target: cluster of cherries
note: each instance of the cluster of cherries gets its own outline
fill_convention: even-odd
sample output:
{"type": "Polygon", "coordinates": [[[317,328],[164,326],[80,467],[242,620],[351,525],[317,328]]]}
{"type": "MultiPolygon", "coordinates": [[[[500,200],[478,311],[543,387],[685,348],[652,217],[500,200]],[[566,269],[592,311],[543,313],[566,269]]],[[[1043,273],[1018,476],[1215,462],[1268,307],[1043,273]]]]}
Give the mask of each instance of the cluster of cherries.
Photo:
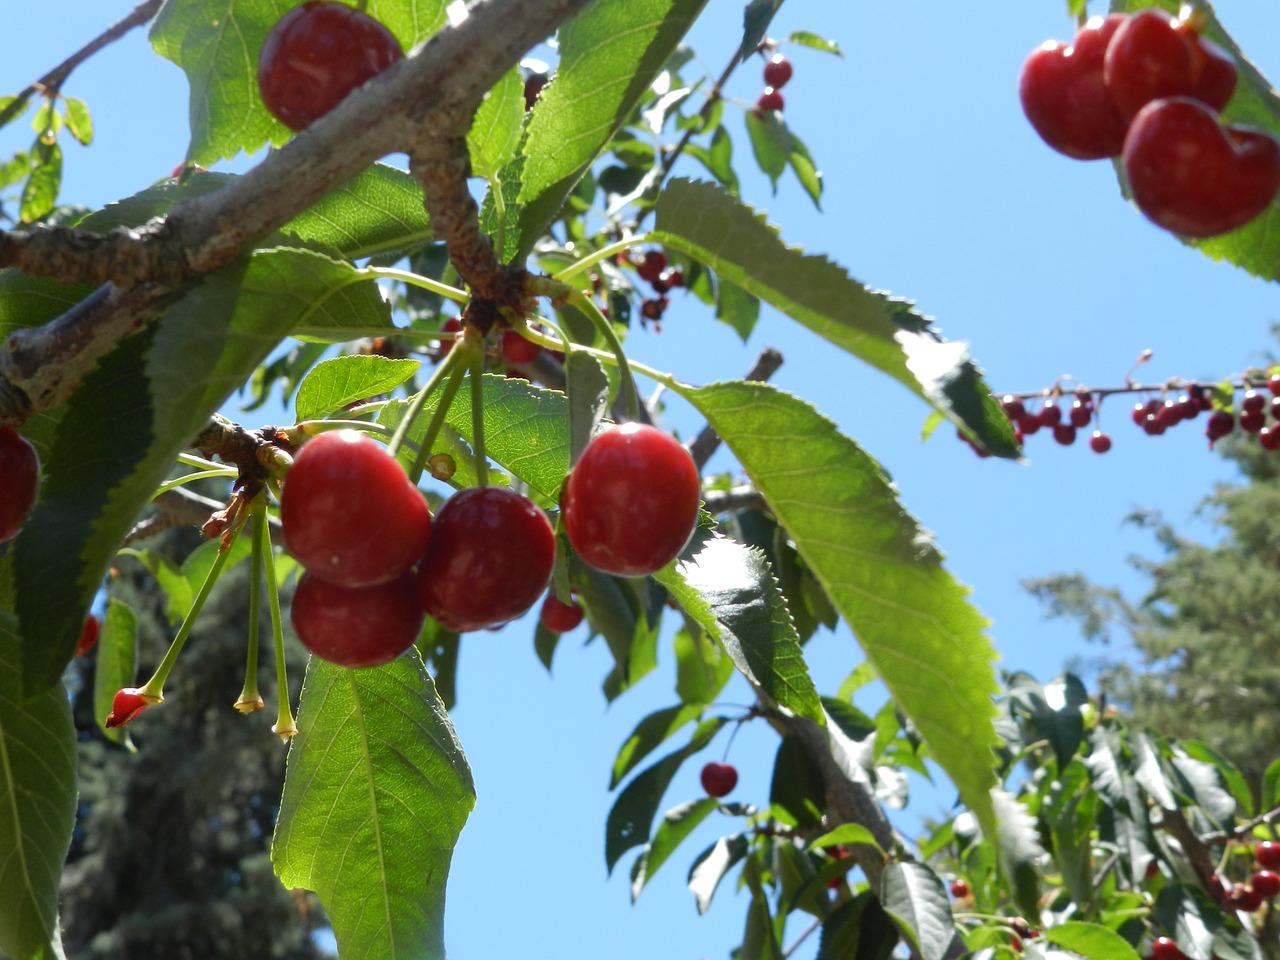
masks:
{"type": "MultiPolygon", "coordinates": [[[[1077,438],[1078,431],[1089,426],[1097,415],[1097,404],[1092,393],[1086,390],[1077,390],[1065,414],[1057,399],[1052,397],[1046,399],[1038,411],[1032,412],[1028,410],[1024,401],[1012,395],[1005,395],[1001,402],[1002,409],[1015,428],[1015,437],[1020,445],[1026,437],[1036,434],[1042,429],[1051,432],[1056,442],[1062,445],[1072,445],[1077,438]]],[[[1108,452],[1111,447],[1111,438],[1095,428],[1090,439],[1090,446],[1093,451],[1100,454],[1108,452]]],[[[970,442],[979,453],[986,453],[970,442]]]]}
{"type": "MultiPolygon", "coordinates": [[[[294,594],[291,618],[300,640],[313,654],[348,667],[372,666],[392,661],[415,643],[426,614],[458,633],[501,625],[527,611],[548,587],[555,555],[555,534],[548,516],[526,496],[506,487],[472,486],[448,497],[433,520],[424,497],[383,446],[359,431],[341,429],[322,434],[303,445],[284,480],[280,512],[285,546],[305,569],[294,594]]],[[[568,540],[584,563],[617,576],[643,576],[658,570],[676,556],[695,528],[700,500],[700,475],[688,452],[675,439],[648,425],[628,424],[606,428],[590,442],[564,484],[561,515],[568,540]]],[[[551,594],[543,604],[542,621],[556,633],[575,628],[583,617],[580,605],[563,603],[551,594]]]]}
{"type": "Polygon", "coordinates": [[[793,67],[791,62],[780,54],[774,53],[766,61],[763,69],[764,89],[756,103],[756,116],[762,116],[772,112],[781,112],[784,108],[784,100],[780,90],[793,76],[793,67]]]}
{"type": "Polygon", "coordinates": [[[1233,95],[1238,77],[1233,59],[1201,34],[1206,20],[1199,12],[1175,18],[1152,8],[1133,13],[1093,17],[1079,30],[1072,44],[1049,40],[1027,58],[1020,74],[1019,91],[1024,113],[1046,143],[1067,156],[1083,160],[1120,157],[1133,201],[1152,222],[1179,235],[1196,238],[1215,236],[1243,227],[1270,206],[1280,187],[1280,143],[1268,133],[1248,127],[1222,124],[1219,115],[1233,95]]]}
{"type": "Polygon", "coordinates": [[[665,295],[673,288],[683,287],[685,282],[683,270],[678,266],[671,266],[665,253],[660,250],[649,250],[640,255],[637,260],[626,251],[617,258],[619,265],[631,264],[640,278],[651,286],[655,296],[645,298],[641,304],[642,323],[653,323],[657,331],[661,332],[661,320],[669,304],[669,298],[665,295]]]}

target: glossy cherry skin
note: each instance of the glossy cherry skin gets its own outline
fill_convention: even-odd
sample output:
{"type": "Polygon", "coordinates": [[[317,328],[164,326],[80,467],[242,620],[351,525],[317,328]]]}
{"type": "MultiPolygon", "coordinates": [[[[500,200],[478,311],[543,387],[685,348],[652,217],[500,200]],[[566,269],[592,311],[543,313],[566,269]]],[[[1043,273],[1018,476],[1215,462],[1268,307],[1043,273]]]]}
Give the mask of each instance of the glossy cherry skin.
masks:
{"type": "Polygon", "coordinates": [[[717,798],[723,797],[730,793],[736,787],[738,780],[738,773],[735,767],[731,764],[712,761],[704,765],[700,774],[700,780],[701,784],[708,795],[717,798]]]}
{"type": "Polygon", "coordinates": [[[562,603],[552,591],[547,596],[540,611],[540,619],[543,626],[554,633],[563,633],[571,631],[581,624],[584,618],[583,608],[575,601],[569,604],[562,603]]]}
{"type": "Polygon", "coordinates": [[[97,616],[90,614],[86,619],[82,628],[82,633],[77,644],[75,652],[76,657],[84,656],[93,649],[99,639],[101,627],[101,622],[97,616]]]}
{"type": "Polygon", "coordinates": [[[784,108],[785,103],[782,94],[774,88],[766,87],[758,99],[756,105],[757,113],[772,112],[781,112],[784,108]]]}
{"type": "Polygon", "coordinates": [[[1151,956],[1152,960],[1186,960],[1185,956],[1174,941],[1166,937],[1159,937],[1153,942],[1151,956]]]}
{"type": "Polygon", "coordinates": [[[38,456],[32,444],[10,427],[1,427],[0,432],[0,492],[0,544],[16,536],[36,502],[40,477],[40,466],[38,456]]]}
{"type": "Polygon", "coordinates": [[[793,76],[793,66],[789,60],[779,54],[776,54],[766,62],[763,72],[764,81],[767,86],[777,90],[784,86],[793,76]]]}
{"type": "Polygon", "coordinates": [[[1267,870],[1257,870],[1250,876],[1249,887],[1264,900],[1270,900],[1280,893],[1280,874],[1267,870]]]}
{"type": "Polygon", "coordinates": [[[1191,98],[1177,97],[1151,102],[1135,117],[1124,143],[1123,164],[1134,202],[1153,223],[1180,235],[1196,238],[1213,237],[1245,226],[1269,207],[1280,188],[1280,144],[1267,133],[1243,127],[1223,126],[1209,108],[1191,98]]]}
{"type": "Polygon", "coordinates": [[[427,544],[431,523],[429,510],[422,494],[408,479],[402,468],[383,446],[359,431],[343,429],[324,433],[305,443],[285,477],[280,510],[285,546],[308,571],[321,578],[345,587],[370,586],[395,580],[419,559],[427,544]]]}
{"type": "Polygon", "coordinates": [[[1185,24],[1154,8],[1135,12],[1116,31],[1107,48],[1104,65],[1104,80],[1115,107],[1128,122],[1149,102],[1172,96],[1188,96],[1201,101],[1216,111],[1222,110],[1230,100],[1236,84],[1236,72],[1233,60],[1215,44],[1198,35],[1185,24]]]}
{"type": "Polygon", "coordinates": [[[417,577],[418,597],[425,610],[445,627],[460,633],[502,624],[523,614],[536,602],[548,585],[554,560],[555,538],[551,523],[544,512],[523,495],[502,487],[472,487],[450,496],[438,512],[428,547],[420,564],[417,577]]]}
{"type": "Polygon", "coordinates": [[[377,666],[394,660],[411,647],[419,635],[425,618],[417,598],[413,573],[406,573],[391,582],[368,587],[349,588],[333,584],[307,573],[300,578],[292,600],[291,621],[302,644],[313,654],[335,664],[352,668],[377,666]]]}
{"type": "Polygon", "coordinates": [[[1052,40],[1033,51],[1024,63],[1019,80],[1019,94],[1024,112],[1034,129],[1050,147],[1072,158],[1083,160],[1101,159],[1118,155],[1123,147],[1126,125],[1114,106],[1103,79],[1104,59],[1109,41],[1126,19],[1121,13],[1104,17],[1093,17],[1080,29],[1071,45],[1052,40]]]}
{"type": "Polygon", "coordinates": [[[1280,842],[1272,841],[1263,841],[1254,848],[1254,857],[1259,866],[1266,870],[1280,872],[1280,842]]]}
{"type": "Polygon", "coordinates": [[[111,710],[104,721],[104,727],[109,728],[119,727],[128,723],[149,706],[157,702],[157,698],[145,697],[139,694],[139,688],[132,687],[122,689],[115,694],[111,710]]]}
{"type": "Polygon", "coordinates": [[[297,132],[337,106],[348,94],[403,57],[403,50],[394,35],[376,20],[344,3],[312,1],[290,11],[273,26],[261,49],[258,62],[258,86],[267,109],[280,121],[297,132]]]}
{"type": "Polygon", "coordinates": [[[652,426],[632,423],[606,428],[590,441],[565,483],[561,504],[563,523],[570,543],[583,561],[604,572],[620,576],[643,576],[659,570],[679,554],[696,527],[701,492],[699,471],[688,452],[675,439],[652,426]]]}

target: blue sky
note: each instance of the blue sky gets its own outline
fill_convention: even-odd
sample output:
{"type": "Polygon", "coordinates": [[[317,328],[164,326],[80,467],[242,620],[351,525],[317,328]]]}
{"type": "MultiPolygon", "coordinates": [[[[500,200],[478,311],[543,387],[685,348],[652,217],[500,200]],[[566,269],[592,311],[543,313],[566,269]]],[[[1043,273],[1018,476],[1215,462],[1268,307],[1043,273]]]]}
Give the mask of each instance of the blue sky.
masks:
{"type": "MultiPolygon", "coordinates": [[[[832,256],[863,282],[915,300],[950,339],[967,340],[996,391],[1041,389],[1066,373],[1091,386],[1118,385],[1141,350],[1155,351],[1141,378],[1220,378],[1260,361],[1280,313],[1274,288],[1183,247],[1122,200],[1109,164],[1072,162],[1045,147],[1021,116],[1015,88],[1022,59],[1042,40],[1074,33],[1062,0],[1006,0],[981,8],[791,1],[774,21],[774,36],[807,29],[838,40],[845,58],[788,49],[796,74],[786,89],[786,121],[806,142],[825,175],[824,211],[817,213],[794,181],[784,178],[775,196],[759,176],[746,176],[743,196],[781,225],[787,241],[832,256]]],[[[1208,452],[1198,424],[1148,439],[1128,421],[1128,401],[1114,400],[1102,413],[1115,448],[1104,456],[1034,437],[1024,465],[978,459],[945,428],[926,444],[918,439],[927,410],[906,391],[776,314],[767,313],[747,344],[676,295],[661,335],[635,334],[628,345],[636,357],[695,383],[742,375],[762,345],[778,346],[787,360],[773,381],[812,402],[886,465],[910,510],[935,534],[957,578],[971,586],[1006,669],[1024,669],[1047,681],[1069,658],[1092,655],[1069,624],[1045,622],[1020,580],[1078,569],[1100,582],[1140,590],[1125,557],[1155,550],[1149,536],[1121,523],[1134,507],[1157,508],[1194,536],[1209,531],[1194,509],[1215,483],[1232,480],[1233,470],[1208,452]]],[[[691,857],[734,824],[704,825],[631,908],[627,893],[628,857],[609,880],[602,860],[608,769],[618,747],[641,716],[674,702],[669,655],[658,673],[611,707],[598,691],[609,664],[602,644],[581,647],[581,631],[563,642],[550,678],[536,662],[528,622],[464,642],[455,722],[475,772],[480,799],[456,853],[445,928],[454,958],[517,954],[527,960],[608,954],[614,959],[724,957],[740,938],[745,902],[727,882],[706,918],[698,918],[682,880],[691,857]]],[[[92,148],[67,147],[64,200],[94,206],[134,192],[168,173],[186,152],[186,79],[134,34],[78,70],[64,90],[89,102],[98,134],[92,148]]],[[[89,0],[47,0],[5,11],[11,39],[0,67],[0,91],[19,90],[132,6],[89,0]]],[[[1217,12],[1266,74],[1280,74],[1280,6],[1223,0],[1217,12]]],[[[743,774],[734,799],[766,802],[775,736],[749,723],[729,754],[743,774]]],[[[712,0],[691,42],[715,74],[735,47],[742,0],[712,0]]],[[[843,630],[814,639],[808,651],[819,688],[831,693],[860,658],[854,640],[843,630]]],[[[947,788],[924,790],[898,820],[904,831],[951,800],[947,788]]],[[[759,65],[748,64],[732,79],[728,93],[747,105],[760,93],[759,65]]],[[[676,778],[667,806],[698,795],[696,762],[676,778]]],[[[752,167],[744,129],[732,118],[740,171],[752,167]]],[[[685,410],[672,407],[668,425],[686,434],[699,427],[685,410]]],[[[0,130],[0,152],[25,144],[26,130],[0,130]]],[[[676,173],[698,176],[692,160],[676,173]]],[[[816,939],[795,955],[812,957],[816,939]]]]}

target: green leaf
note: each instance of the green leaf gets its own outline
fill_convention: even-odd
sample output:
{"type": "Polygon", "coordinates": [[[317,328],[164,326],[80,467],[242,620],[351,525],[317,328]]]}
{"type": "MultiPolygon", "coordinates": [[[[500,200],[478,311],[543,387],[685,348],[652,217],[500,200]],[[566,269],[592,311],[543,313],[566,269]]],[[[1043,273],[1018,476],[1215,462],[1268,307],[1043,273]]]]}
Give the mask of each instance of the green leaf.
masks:
{"type": "Polygon", "coordinates": [[[389,305],[367,275],[344,260],[336,260],[318,252],[287,247],[256,250],[252,257],[253,268],[246,276],[239,310],[260,313],[270,310],[292,318],[290,333],[298,339],[328,342],[339,342],[393,330],[389,305]]]}
{"type": "Polygon", "coordinates": [[[843,57],[842,53],[836,41],[828,39],[807,31],[794,31],[787,38],[785,42],[798,45],[843,57]]]}
{"type": "Polygon", "coordinates": [[[587,444],[594,435],[607,409],[609,397],[609,379],[599,361],[589,355],[579,351],[572,351],[566,358],[564,366],[569,403],[570,463],[576,463],[587,444]]]}
{"type": "Polygon", "coordinates": [[[516,157],[525,118],[524,84],[518,67],[512,67],[486,95],[478,110],[467,139],[473,175],[490,179],[516,157]]]}
{"type": "Polygon", "coordinates": [[[615,801],[607,818],[605,852],[607,869],[611,871],[625,851],[647,842],[654,816],[668,785],[685,760],[705,747],[727,720],[718,717],[703,721],[695,730],[688,744],[642,771],[624,788],[615,801]]]}
{"type": "Polygon", "coordinates": [[[743,834],[736,834],[718,840],[695,859],[688,876],[688,887],[694,895],[698,912],[703,915],[709,907],[715,891],[721,880],[732,866],[743,859],[748,851],[748,840],[743,834]]]}
{"type": "Polygon", "coordinates": [[[609,789],[613,790],[641,760],[701,713],[701,707],[679,705],[654,712],[642,719],[620,749],[612,769],[609,789]]]}
{"type": "Polygon", "coordinates": [[[135,685],[136,618],[133,610],[122,601],[112,598],[108,602],[95,655],[94,698],[94,713],[100,732],[110,740],[132,746],[127,727],[105,728],[104,720],[111,711],[114,696],[122,688],[135,685]]]}
{"type": "Polygon", "coordinates": [[[92,144],[94,133],[92,119],[86,103],[82,100],[76,98],[68,97],[64,100],[66,126],[76,140],[86,146],[92,144]]]}
{"type": "Polygon", "coordinates": [[[998,835],[989,790],[996,785],[992,752],[1001,742],[994,727],[995,653],[983,631],[987,622],[967,601],[967,591],[942,566],[942,554],[898,501],[895,489],[879,465],[808,404],[765,383],[734,381],[697,388],[680,385],[678,389],[725,441],[851,629],[878,674],[980,822],[987,837],[994,842],[998,835]]]}
{"type": "Polygon", "coordinates": [[[34,165],[22,193],[20,203],[20,218],[23,223],[31,223],[42,218],[52,211],[56,204],[62,178],[62,148],[56,143],[48,145],[38,143],[32,152],[34,165]]]}
{"type": "Polygon", "coordinates": [[[990,792],[999,828],[997,843],[1001,868],[1019,910],[1028,916],[1036,916],[1039,908],[1040,881],[1039,866],[1043,859],[1043,852],[1038,841],[1037,823],[1017,797],[998,787],[990,792]]]}
{"type": "Polygon", "coordinates": [[[349,355],[330,359],[317,364],[303,380],[299,386],[295,400],[297,421],[320,419],[345,408],[349,404],[391,392],[414,375],[420,366],[419,360],[395,359],[371,355],[349,355]]]}
{"type": "MultiPolygon", "coordinates": [[[[268,32],[287,10],[300,5],[300,0],[199,0],[188,3],[164,3],[151,29],[150,40],[155,51],[184,70],[190,87],[189,116],[192,137],[187,160],[207,166],[233,157],[242,150],[251,153],[268,144],[280,145],[293,133],[268,113],[261,99],[257,79],[258,54],[268,32]]],[[[447,0],[423,0],[410,4],[397,0],[370,0],[364,11],[387,26],[407,51],[444,25],[447,0]]]]}
{"type": "Polygon", "coordinates": [[[745,61],[757,48],[761,42],[765,39],[768,27],[777,11],[781,6],[784,0],[750,0],[744,10],[743,21],[744,33],[739,52],[739,59],[745,61]]]}
{"type": "Polygon", "coordinates": [[[308,243],[322,244],[344,258],[351,259],[406,253],[430,244],[433,237],[424,205],[423,190],[409,173],[378,162],[367,168],[346,184],[329,193],[280,229],[282,233],[294,236],[308,243]]]}
{"type": "Polygon", "coordinates": [[[676,690],[683,703],[707,705],[714,701],[724,687],[734,670],[734,664],[722,646],[717,643],[701,629],[692,630],[682,629],[672,638],[677,667],[676,690]]]}
{"type": "Polygon", "coordinates": [[[775,759],[769,797],[771,807],[780,820],[801,830],[816,829],[821,826],[825,804],[826,786],[822,773],[816,766],[803,743],[790,735],[781,738],[775,759]]]}
{"type": "Polygon", "coordinates": [[[839,826],[823,834],[809,842],[810,848],[820,848],[828,846],[844,845],[848,846],[857,845],[866,845],[883,852],[871,832],[865,827],[858,824],[847,823],[839,826]]]}
{"type": "Polygon", "coordinates": [[[892,862],[886,866],[881,879],[880,901],[885,911],[896,920],[924,960],[943,960],[955,935],[949,898],[942,882],[930,868],[917,862],[892,862]]]}
{"type": "Polygon", "coordinates": [[[790,149],[788,155],[788,162],[803,187],[816,207],[821,210],[820,202],[823,188],[822,175],[803,141],[793,131],[790,135],[790,149]]]}
{"type": "Polygon", "coordinates": [[[780,590],[763,553],[717,535],[702,543],[692,557],[653,575],[667,588],[691,617],[720,642],[739,671],[757,688],[777,703],[820,724],[826,723],[820,701],[804,660],[800,645],[780,590]]]}
{"type": "Polygon", "coordinates": [[[899,939],[896,928],[872,892],[866,890],[837,907],[823,923],[817,960],[889,960],[899,939]]]}
{"type": "Polygon", "coordinates": [[[836,345],[904,384],[957,424],[964,424],[985,447],[998,456],[1018,456],[1011,426],[968,355],[965,343],[943,341],[931,330],[930,321],[915,311],[910,303],[867,288],[850,278],[843,268],[824,257],[806,254],[783,243],[775,229],[753,210],[713,184],[676,179],[666,186],[657,205],[657,224],[650,238],[711,268],[724,281],[735,283],[836,345]]]}
{"type": "Polygon", "coordinates": [[[750,142],[753,150],[753,155],[759,168],[769,179],[776,196],[778,180],[787,167],[790,153],[790,135],[788,129],[775,114],[760,115],[752,109],[745,114],[750,142]]]}
{"type": "Polygon", "coordinates": [[[1078,921],[1068,921],[1047,927],[1043,935],[1047,941],[1064,947],[1091,960],[1140,960],[1140,956],[1124,938],[1106,927],[1096,924],[1078,921]]]}
{"type": "Polygon", "coordinates": [[[704,6],[706,0],[629,0],[625,3],[597,2],[561,28],[559,38],[560,61],[554,79],[544,89],[531,114],[522,151],[525,162],[519,199],[519,250],[526,254],[558,213],[578,181],[615,138],[704,6]]]}
{"type": "Polygon", "coordinates": [[[717,126],[708,147],[692,143],[686,145],[685,152],[699,160],[721,185],[731,193],[737,195],[739,188],[739,181],[732,164],[732,139],[723,126],[717,126]]]}
{"type": "Polygon", "coordinates": [[[70,844],[76,816],[76,737],[67,693],[60,687],[51,687],[30,700],[23,697],[18,625],[10,612],[0,610],[0,851],[0,891],[0,953],[21,960],[38,956],[50,960],[63,957],[57,933],[58,890],[62,864],[70,844]]]}
{"type": "Polygon", "coordinates": [[[342,954],[368,958],[412,957],[442,960],[445,885],[453,848],[476,799],[470,769],[431,679],[415,654],[378,668],[351,670],[311,658],[305,679],[298,722],[300,731],[291,744],[283,796],[271,853],[276,871],[284,885],[315,890],[324,906],[342,954]]]}
{"type": "Polygon", "coordinates": [[[1271,762],[1267,767],[1264,773],[1260,803],[1263,808],[1270,809],[1280,804],[1280,758],[1271,762]]]}
{"type": "Polygon", "coordinates": [[[668,811],[656,830],[653,838],[633,866],[631,878],[631,898],[633,902],[637,900],[644,887],[675,850],[707,816],[719,808],[719,803],[716,799],[708,797],[700,800],[689,801],[668,811]]]}

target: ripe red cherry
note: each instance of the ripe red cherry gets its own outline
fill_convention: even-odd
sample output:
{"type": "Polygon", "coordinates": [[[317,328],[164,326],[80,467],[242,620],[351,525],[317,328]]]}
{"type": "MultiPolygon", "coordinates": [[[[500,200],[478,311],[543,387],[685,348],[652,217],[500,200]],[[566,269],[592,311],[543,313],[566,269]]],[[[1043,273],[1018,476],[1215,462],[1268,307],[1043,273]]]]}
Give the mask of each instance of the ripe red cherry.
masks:
{"type": "Polygon", "coordinates": [[[662,251],[652,250],[645,253],[642,259],[635,269],[641,278],[651,283],[660,279],[661,275],[668,265],[668,259],[662,251]]]}
{"type": "Polygon", "coordinates": [[[971,892],[969,885],[964,879],[956,879],[949,884],[949,891],[952,897],[956,899],[962,899],[968,897],[971,892]]]}
{"type": "Polygon", "coordinates": [[[5,492],[0,498],[0,544],[15,537],[31,511],[37,498],[40,475],[40,467],[37,453],[31,443],[10,427],[0,427],[0,488],[5,492]]]}
{"type": "Polygon", "coordinates": [[[531,362],[543,351],[541,346],[527,339],[515,330],[508,330],[503,333],[501,347],[504,359],[509,363],[516,364],[526,364],[531,362]]]}
{"type": "Polygon", "coordinates": [[[417,562],[426,546],[431,523],[427,502],[384,447],[361,432],[343,429],[322,434],[303,445],[286,477],[281,500],[281,519],[285,544],[297,560],[314,575],[346,587],[369,586],[394,580],[417,562]]]}
{"type": "Polygon", "coordinates": [[[556,597],[555,592],[550,592],[547,596],[541,609],[540,617],[542,625],[548,630],[559,634],[571,631],[581,624],[584,617],[584,611],[580,604],[575,601],[569,604],[565,604],[556,597]]]}
{"type": "Polygon", "coordinates": [[[1200,36],[1189,26],[1156,9],[1146,9],[1135,13],[1117,29],[1106,50],[1104,72],[1106,86],[1119,113],[1129,121],[1150,101],[1173,96],[1187,96],[1201,101],[1217,112],[1224,108],[1234,92],[1236,72],[1233,60],[1216,45],[1200,36]]]}
{"type": "Polygon", "coordinates": [[[114,696],[111,710],[104,721],[104,726],[108,728],[120,727],[128,723],[149,706],[160,701],[153,697],[145,697],[139,694],[139,688],[133,687],[128,687],[120,690],[114,696]]]}
{"type": "Polygon", "coordinates": [[[1186,96],[1154,101],[1142,109],[1132,123],[1124,143],[1123,162],[1132,196],[1139,209],[1158,226],[1187,237],[1210,237],[1238,229],[1253,220],[1271,204],[1280,186],[1280,143],[1266,133],[1245,127],[1223,126],[1210,109],[1186,96]]]}
{"type": "Polygon", "coordinates": [[[1272,841],[1263,841],[1254,848],[1254,857],[1259,866],[1266,870],[1280,873],[1280,842],[1272,841]]]}
{"type": "Polygon", "coordinates": [[[1185,956],[1174,941],[1166,937],[1159,937],[1152,944],[1151,960],[1186,960],[1185,956]]]}
{"type": "Polygon", "coordinates": [[[1099,431],[1094,431],[1090,439],[1090,446],[1094,453],[1103,454],[1111,450],[1112,442],[1109,436],[1099,431]]]}
{"type": "Polygon", "coordinates": [[[265,106],[279,121],[298,132],[337,106],[348,94],[403,57],[403,51],[394,35],[378,21],[344,3],[314,0],[290,11],[275,24],[264,42],[258,60],[258,82],[265,106]]]}
{"type": "Polygon", "coordinates": [[[76,657],[84,656],[93,649],[99,638],[101,627],[101,622],[97,616],[90,614],[86,619],[82,628],[82,632],[75,651],[76,657]]]}
{"type": "Polygon", "coordinates": [[[1019,78],[1019,93],[1024,112],[1034,129],[1050,147],[1070,157],[1083,160],[1101,159],[1118,155],[1123,147],[1126,125],[1114,106],[1103,79],[1104,57],[1110,40],[1126,18],[1121,13],[1091,18],[1077,34],[1072,45],[1050,40],[1031,53],[1024,64],[1019,78]]]}
{"type": "Polygon", "coordinates": [[[1264,900],[1270,900],[1280,893],[1280,874],[1267,870],[1257,870],[1250,876],[1249,887],[1264,900]]]}
{"type": "Polygon", "coordinates": [[[406,572],[390,582],[366,587],[344,587],[327,582],[308,572],[300,578],[292,600],[291,621],[300,641],[311,653],[333,663],[347,667],[371,667],[390,662],[406,651],[416,641],[425,618],[417,597],[413,575],[406,572]]]}
{"type": "Polygon", "coordinates": [[[641,576],[656,572],[677,556],[692,534],[697,521],[701,490],[699,472],[688,452],[675,439],[652,426],[630,423],[605,429],[591,440],[566,481],[561,503],[564,526],[571,545],[583,561],[604,572],[620,576],[641,576]]]}
{"type": "Polygon", "coordinates": [[[780,54],[776,54],[764,65],[763,76],[766,85],[776,90],[784,86],[791,78],[793,74],[793,67],[790,61],[780,54]]]}
{"type": "Polygon", "coordinates": [[[521,494],[502,487],[472,487],[451,496],[440,509],[418,572],[418,595],[423,608],[444,626],[460,633],[505,623],[529,610],[548,585],[554,560],[555,535],[546,513],[521,494]]]}
{"type": "Polygon", "coordinates": [[[781,112],[784,108],[784,100],[780,92],[771,87],[766,87],[758,99],[756,105],[756,109],[758,113],[763,113],[773,111],[781,112]]]}
{"type": "Polygon", "coordinates": [[[700,776],[701,784],[709,796],[721,798],[732,792],[738,781],[738,773],[735,767],[731,764],[712,761],[703,766],[700,776]]]}

